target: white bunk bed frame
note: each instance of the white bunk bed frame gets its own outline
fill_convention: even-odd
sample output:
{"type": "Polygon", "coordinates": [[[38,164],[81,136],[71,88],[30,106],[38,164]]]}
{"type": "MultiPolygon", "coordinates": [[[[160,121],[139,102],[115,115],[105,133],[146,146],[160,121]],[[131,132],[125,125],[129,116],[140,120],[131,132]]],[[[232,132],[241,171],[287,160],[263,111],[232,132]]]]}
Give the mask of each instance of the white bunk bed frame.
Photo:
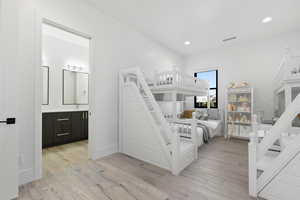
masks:
{"type": "MultiPolygon", "coordinates": [[[[274,88],[274,102],[275,102],[274,106],[275,106],[274,110],[277,110],[278,99],[277,97],[279,93],[284,92],[285,96],[285,107],[286,109],[290,103],[291,105],[292,101],[292,89],[295,88],[300,88],[300,55],[294,55],[292,54],[290,49],[287,49],[287,51],[281,62],[278,72],[273,82],[274,88]],[[296,66],[297,73],[292,73],[292,72],[296,66]]],[[[293,127],[291,126],[289,130],[290,133],[300,133],[300,128],[298,127],[293,127]]]]}
{"type": "Polygon", "coordinates": [[[152,86],[150,86],[151,91],[155,94],[162,93],[170,93],[181,94],[189,96],[208,96],[209,99],[209,81],[199,79],[185,74],[177,70],[169,70],[171,71],[166,71],[160,72],[155,74],[154,82],[152,86]]]}
{"type": "Polygon", "coordinates": [[[196,78],[185,74],[177,70],[172,70],[156,73],[155,76],[153,85],[150,88],[153,94],[172,94],[172,110],[173,112],[172,117],[172,121],[179,123],[177,113],[177,93],[185,96],[207,96],[208,100],[208,108],[210,108],[209,101],[210,103],[210,98],[209,91],[210,87],[209,85],[209,81],[196,78]]]}
{"type": "MultiPolygon", "coordinates": [[[[185,140],[189,140],[187,135],[190,128],[187,127],[192,127],[193,119],[179,119],[177,111],[177,96],[182,95],[186,97],[202,96],[206,96],[208,100],[208,110],[210,107],[210,96],[209,92],[210,88],[210,83],[206,80],[202,80],[186,74],[177,70],[171,70],[167,71],[160,72],[155,74],[154,83],[150,88],[153,94],[171,94],[172,110],[172,117],[167,119],[167,120],[173,128],[174,126],[178,127],[179,125],[183,128],[179,128],[179,130],[184,131],[179,133],[185,140]]],[[[199,146],[204,142],[197,141],[199,146]]],[[[198,139],[197,133],[198,129],[196,126],[196,136],[198,139]]],[[[196,123],[200,123],[201,120],[196,120],[196,123]]]]}
{"type": "Polygon", "coordinates": [[[249,160],[249,192],[250,196],[263,198],[264,199],[288,199],[293,200],[299,199],[300,171],[299,173],[300,161],[300,136],[299,128],[296,135],[286,135],[282,133],[290,133],[291,129],[291,123],[300,112],[300,94],[298,94],[292,102],[291,87],[295,86],[300,87],[300,71],[297,73],[292,73],[294,67],[300,68],[300,57],[291,55],[289,51],[284,57],[280,66],[278,74],[274,80],[275,94],[281,91],[285,90],[286,106],[284,112],[263,138],[259,135],[260,125],[256,115],[253,116],[252,124],[253,126],[253,132],[250,137],[250,141],[248,146],[249,160]],[[279,151],[272,151],[274,145],[278,140],[280,144],[279,151]],[[295,60],[290,63],[291,59],[297,59],[299,62],[295,64],[295,60]]]}
{"type": "MultiPolygon", "coordinates": [[[[182,170],[198,158],[198,150],[196,138],[196,125],[195,112],[193,115],[193,119],[190,124],[192,128],[190,141],[182,141],[179,132],[180,127],[178,127],[174,130],[166,120],[149,87],[142,73],[139,68],[132,68],[130,69],[121,70],[119,80],[120,89],[119,102],[119,151],[123,153],[158,166],[171,171],[174,175],[178,175],[182,170]]],[[[180,129],[184,128],[182,124],[180,129]]]]}

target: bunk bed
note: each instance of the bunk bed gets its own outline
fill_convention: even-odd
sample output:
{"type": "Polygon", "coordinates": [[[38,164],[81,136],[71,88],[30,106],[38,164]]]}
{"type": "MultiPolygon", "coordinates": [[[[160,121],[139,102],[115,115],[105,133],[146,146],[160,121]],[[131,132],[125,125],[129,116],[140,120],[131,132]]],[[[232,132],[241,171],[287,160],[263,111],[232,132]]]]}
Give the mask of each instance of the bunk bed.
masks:
{"type": "Polygon", "coordinates": [[[249,194],[254,197],[264,199],[297,199],[299,188],[299,181],[294,170],[299,168],[299,160],[300,128],[299,117],[300,109],[300,54],[293,54],[289,49],[283,58],[277,74],[273,83],[274,88],[275,114],[276,119],[273,120],[273,124],[268,127],[261,127],[261,116],[253,115],[252,124],[253,131],[250,136],[250,141],[248,145],[249,179],[249,194]],[[283,188],[287,185],[289,186],[283,190],[278,190],[278,188],[283,188]]]}
{"type": "MultiPolygon", "coordinates": [[[[195,111],[197,117],[199,110],[188,110],[185,112],[190,112],[190,117],[184,117],[184,103],[186,97],[203,96],[207,97],[208,103],[210,98],[209,91],[209,81],[196,78],[192,76],[187,75],[177,70],[170,70],[156,73],[153,81],[148,81],[148,84],[163,112],[164,116],[169,123],[171,127],[176,127],[180,126],[183,128],[178,128],[182,138],[187,140],[190,138],[192,123],[193,123],[192,114],[195,111]]],[[[221,127],[222,122],[219,117],[218,119],[210,119],[208,120],[196,119],[196,126],[197,124],[196,133],[196,138],[198,147],[205,143],[207,143],[209,138],[212,138],[217,135],[220,135],[221,131],[221,127]]],[[[209,103],[208,104],[208,109],[210,109],[209,103]]]]}
{"type": "MultiPolygon", "coordinates": [[[[198,158],[198,152],[197,143],[195,139],[196,126],[195,124],[196,120],[192,120],[192,126],[190,130],[191,134],[190,140],[182,140],[178,131],[184,129],[183,125],[179,125],[179,127],[170,126],[163,114],[148,85],[145,77],[139,68],[131,68],[127,69],[121,70],[119,76],[120,93],[119,98],[119,150],[120,152],[171,171],[174,175],[178,175],[182,170],[193,162],[198,158]]],[[[193,118],[195,119],[195,114],[193,114],[193,118]]]]}
{"type": "MultiPolygon", "coordinates": [[[[288,49],[284,57],[283,58],[277,74],[275,78],[273,83],[274,87],[274,113],[275,121],[279,118],[288,106],[297,96],[300,92],[300,54],[291,53],[293,52],[288,49]]],[[[289,133],[294,134],[299,133],[300,129],[300,115],[293,120],[293,121],[289,130],[289,133]]]]}

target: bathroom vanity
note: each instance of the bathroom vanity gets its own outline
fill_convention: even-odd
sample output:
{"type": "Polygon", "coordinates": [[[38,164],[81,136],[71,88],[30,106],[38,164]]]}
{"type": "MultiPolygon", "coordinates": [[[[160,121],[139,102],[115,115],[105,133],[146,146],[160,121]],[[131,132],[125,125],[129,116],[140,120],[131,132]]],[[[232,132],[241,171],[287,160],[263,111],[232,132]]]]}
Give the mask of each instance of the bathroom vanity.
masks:
{"type": "Polygon", "coordinates": [[[43,129],[42,140],[42,144],[43,148],[59,145],[65,144],[82,140],[88,139],[88,111],[71,111],[69,112],[46,112],[42,114],[42,125],[43,129]]]}

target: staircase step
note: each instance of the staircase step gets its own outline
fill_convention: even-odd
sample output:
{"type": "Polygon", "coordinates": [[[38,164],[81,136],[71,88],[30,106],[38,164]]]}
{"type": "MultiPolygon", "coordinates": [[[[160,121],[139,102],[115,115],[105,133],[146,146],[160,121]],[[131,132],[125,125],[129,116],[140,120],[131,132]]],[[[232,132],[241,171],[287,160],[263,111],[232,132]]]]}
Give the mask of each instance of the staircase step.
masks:
{"type": "Polygon", "coordinates": [[[282,136],[281,139],[282,145],[282,149],[284,149],[287,145],[288,147],[288,144],[292,142],[295,138],[297,136],[293,135],[290,135],[292,136],[282,136]]]}
{"type": "Polygon", "coordinates": [[[190,141],[182,140],[180,144],[180,152],[183,153],[187,152],[195,150],[194,149],[194,144],[190,141]]]}
{"type": "Polygon", "coordinates": [[[258,161],[257,165],[257,169],[263,171],[264,171],[271,165],[273,160],[280,154],[280,152],[270,151],[269,151],[258,161]]]}
{"type": "MultiPolygon", "coordinates": [[[[180,151],[181,153],[185,153],[191,151],[195,150],[194,149],[194,145],[191,141],[181,140],[180,143],[180,151]]],[[[170,152],[172,152],[172,144],[170,143],[168,143],[167,146],[170,152]]]]}

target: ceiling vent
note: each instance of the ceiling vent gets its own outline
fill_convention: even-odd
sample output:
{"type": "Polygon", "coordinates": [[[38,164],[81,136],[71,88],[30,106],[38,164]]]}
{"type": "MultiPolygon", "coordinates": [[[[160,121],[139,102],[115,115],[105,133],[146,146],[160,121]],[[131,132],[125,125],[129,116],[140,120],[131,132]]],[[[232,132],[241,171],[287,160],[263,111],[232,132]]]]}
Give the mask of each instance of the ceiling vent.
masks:
{"type": "Polygon", "coordinates": [[[237,39],[237,37],[235,36],[231,37],[229,37],[222,40],[224,42],[226,42],[237,39]]]}

